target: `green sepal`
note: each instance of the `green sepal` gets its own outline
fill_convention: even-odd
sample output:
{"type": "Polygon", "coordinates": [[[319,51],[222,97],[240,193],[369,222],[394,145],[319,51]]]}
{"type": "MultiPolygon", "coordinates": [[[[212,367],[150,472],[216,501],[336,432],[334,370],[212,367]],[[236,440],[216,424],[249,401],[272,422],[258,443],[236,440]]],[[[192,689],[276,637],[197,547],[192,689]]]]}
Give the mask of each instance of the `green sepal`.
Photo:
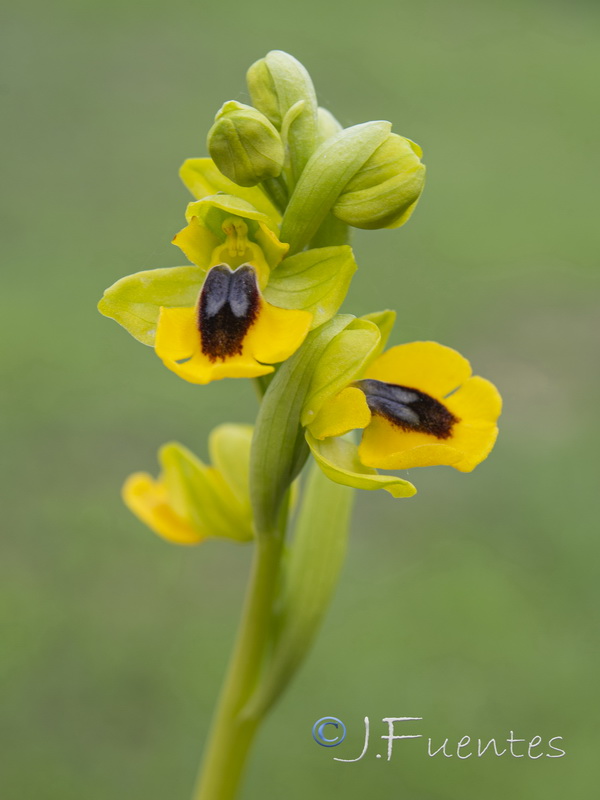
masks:
{"type": "Polygon", "coordinates": [[[250,715],[263,715],[280,696],[303,661],[318,631],[335,589],[345,556],[354,491],[330,481],[317,465],[313,464],[307,479],[290,549],[283,567],[282,583],[277,615],[274,620],[273,647],[257,692],[244,711],[250,715]]]}
{"type": "Polygon", "coordinates": [[[268,217],[278,222],[281,217],[280,213],[261,187],[240,187],[221,173],[210,158],[191,158],[184,161],[179,172],[181,179],[186,187],[196,199],[202,199],[208,196],[223,193],[237,196],[268,217]]]}
{"type": "Polygon", "coordinates": [[[304,248],[313,237],[347,184],[389,134],[392,125],[386,121],[373,121],[354,126],[343,130],[323,143],[312,156],[306,166],[291,197],[281,224],[281,240],[290,243],[290,252],[295,253],[304,248]]]}
{"type": "MultiPolygon", "coordinates": [[[[184,516],[200,531],[204,531],[209,536],[233,539],[237,541],[249,541],[253,536],[251,511],[248,499],[248,488],[245,494],[238,495],[220,470],[207,466],[190,451],[179,443],[168,443],[159,450],[159,459],[163,469],[163,480],[174,508],[180,509],[184,516]]],[[[247,463],[249,457],[250,437],[246,437],[246,441],[240,441],[238,448],[238,458],[247,463]]]]}
{"type": "Polygon", "coordinates": [[[381,334],[377,325],[368,320],[359,318],[354,320],[329,343],[314,368],[311,382],[302,411],[301,420],[302,425],[307,426],[313,421],[326,400],[335,395],[360,376],[379,343],[381,334]]]}
{"type": "Polygon", "coordinates": [[[350,315],[338,315],[309,334],[300,349],[278,369],[263,398],[255,427],[250,460],[250,491],[256,528],[258,534],[271,535],[276,527],[280,506],[288,488],[303,466],[308,455],[308,450],[300,423],[300,417],[315,367],[331,340],[355,319],[350,315]]]}
{"type": "Polygon", "coordinates": [[[337,312],[345,297],[353,275],[357,268],[352,249],[348,246],[335,246],[308,250],[285,259],[281,263],[271,274],[268,285],[264,292],[265,299],[276,306],[288,309],[301,309],[309,311],[314,315],[311,328],[316,328],[328,320],[337,312]]]}
{"type": "Polygon", "coordinates": [[[409,482],[394,476],[380,474],[373,468],[364,466],[359,459],[357,446],[347,438],[333,437],[320,441],[315,438],[306,430],[306,440],[314,457],[322,471],[328,478],[336,483],[354,488],[366,490],[374,490],[383,489],[389,493],[395,498],[404,498],[413,496],[418,490],[409,482]]]}
{"type": "Polygon", "coordinates": [[[196,266],[186,266],[142,271],[122,278],[107,289],[98,305],[98,309],[103,315],[113,319],[121,325],[136,339],[146,345],[153,346],[154,342],[160,307],[191,307],[195,305],[205,277],[205,272],[196,266]]]}

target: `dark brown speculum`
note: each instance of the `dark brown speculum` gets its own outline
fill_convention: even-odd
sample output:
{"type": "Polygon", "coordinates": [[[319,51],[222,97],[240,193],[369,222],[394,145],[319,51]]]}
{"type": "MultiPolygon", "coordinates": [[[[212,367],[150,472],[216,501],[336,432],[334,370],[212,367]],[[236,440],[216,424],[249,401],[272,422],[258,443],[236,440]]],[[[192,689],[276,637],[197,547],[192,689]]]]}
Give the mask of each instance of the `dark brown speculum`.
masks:
{"type": "Polygon", "coordinates": [[[212,361],[223,360],[242,353],[244,338],[258,315],[260,300],[260,296],[254,268],[250,264],[243,265],[234,270],[225,264],[214,266],[207,274],[198,302],[197,323],[201,338],[202,352],[212,361]]]}
{"type": "Polygon", "coordinates": [[[382,416],[393,425],[407,431],[416,431],[430,434],[439,439],[448,439],[451,435],[453,426],[459,421],[442,403],[429,395],[416,389],[400,385],[369,379],[354,382],[354,386],[363,391],[372,414],[382,416]]]}

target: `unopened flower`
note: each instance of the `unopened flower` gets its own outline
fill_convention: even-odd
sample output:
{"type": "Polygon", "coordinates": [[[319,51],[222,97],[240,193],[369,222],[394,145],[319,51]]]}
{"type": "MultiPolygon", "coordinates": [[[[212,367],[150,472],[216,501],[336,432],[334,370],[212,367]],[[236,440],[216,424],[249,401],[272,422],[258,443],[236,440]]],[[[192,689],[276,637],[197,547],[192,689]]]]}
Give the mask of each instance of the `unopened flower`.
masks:
{"type": "Polygon", "coordinates": [[[421,162],[422,150],[417,144],[402,136],[391,133],[346,185],[333,207],[333,214],[346,224],[363,229],[396,228],[407,222],[414,210],[424,188],[425,176],[425,165],[421,162]]]}
{"type": "Polygon", "coordinates": [[[283,143],[278,132],[266,116],[256,109],[234,101],[228,101],[220,109],[208,134],[207,141],[208,149],[213,160],[221,172],[236,184],[245,187],[251,187],[269,178],[278,176],[282,170],[285,156],[283,143]]]}

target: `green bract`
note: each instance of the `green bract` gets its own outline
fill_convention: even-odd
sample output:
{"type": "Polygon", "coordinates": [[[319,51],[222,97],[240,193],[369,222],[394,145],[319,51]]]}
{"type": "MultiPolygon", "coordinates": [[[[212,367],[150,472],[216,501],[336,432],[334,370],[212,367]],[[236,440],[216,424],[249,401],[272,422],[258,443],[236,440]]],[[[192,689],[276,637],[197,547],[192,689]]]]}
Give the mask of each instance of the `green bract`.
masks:
{"type": "Polygon", "coordinates": [[[273,634],[274,646],[266,665],[264,678],[257,693],[246,710],[250,714],[263,714],[274,704],[304,659],[317,632],[336,586],[345,555],[354,493],[348,488],[330,481],[317,465],[313,464],[304,487],[303,500],[295,525],[289,553],[282,570],[282,582],[277,613],[273,620],[273,634]]]}
{"type": "Polygon", "coordinates": [[[384,120],[360,124],[343,130],[327,139],[313,154],[296,186],[282,220],[281,231],[282,240],[288,242],[292,253],[302,250],[315,235],[346,185],[386,138],[390,131],[392,125],[384,120]]]}
{"type": "Polygon", "coordinates": [[[316,418],[324,402],[360,376],[368,364],[380,354],[388,340],[395,318],[395,312],[386,310],[354,319],[341,331],[333,337],[314,366],[310,383],[302,410],[301,424],[308,427],[316,418]]]}
{"type": "Polygon", "coordinates": [[[380,331],[377,325],[370,321],[359,318],[354,320],[332,339],[313,368],[313,372],[302,411],[301,424],[308,426],[316,416],[327,398],[336,394],[349,384],[360,374],[378,347],[381,337],[380,331]]]}
{"type": "Polygon", "coordinates": [[[278,176],[282,171],[284,160],[284,147],[278,132],[265,115],[254,108],[234,101],[228,101],[217,113],[214,124],[208,134],[207,143],[210,154],[219,170],[236,184],[243,187],[251,187],[269,178],[278,176]]]}
{"type": "Polygon", "coordinates": [[[315,367],[326,348],[335,336],[352,322],[353,317],[349,315],[338,315],[309,334],[301,348],[281,366],[271,383],[263,399],[256,423],[251,455],[250,479],[251,495],[257,529],[269,536],[273,534],[282,502],[288,488],[303,467],[308,454],[300,419],[315,367]]]}

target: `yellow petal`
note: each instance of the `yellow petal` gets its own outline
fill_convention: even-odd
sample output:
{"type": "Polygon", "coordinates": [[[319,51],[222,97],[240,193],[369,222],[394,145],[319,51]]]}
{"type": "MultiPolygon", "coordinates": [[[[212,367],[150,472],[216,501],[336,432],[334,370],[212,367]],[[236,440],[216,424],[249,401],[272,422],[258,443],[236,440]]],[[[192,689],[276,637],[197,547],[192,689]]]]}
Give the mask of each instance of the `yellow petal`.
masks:
{"type": "Polygon", "coordinates": [[[157,327],[155,345],[156,354],[164,361],[176,361],[191,358],[199,346],[199,334],[197,329],[195,308],[169,308],[161,307],[157,327]]]}
{"type": "Polygon", "coordinates": [[[469,362],[455,350],[437,343],[425,341],[399,345],[390,349],[376,359],[368,369],[364,377],[417,389],[439,399],[448,394],[464,383],[471,375],[471,368],[469,362]]]}
{"type": "Polygon", "coordinates": [[[454,426],[451,442],[453,447],[461,453],[461,459],[451,465],[461,472],[470,472],[490,454],[498,434],[498,427],[494,424],[477,423],[473,424],[459,423],[454,426]]]}
{"type": "Polygon", "coordinates": [[[437,440],[429,434],[413,431],[405,431],[393,425],[382,417],[374,416],[370,425],[365,429],[359,449],[360,461],[367,466],[385,469],[407,469],[415,467],[441,465],[453,465],[463,458],[463,453],[453,446],[453,440],[448,440],[448,443],[437,440]]]}
{"type": "Polygon", "coordinates": [[[333,397],[326,400],[314,420],[309,427],[311,434],[317,439],[321,440],[328,437],[340,436],[352,430],[367,427],[371,421],[371,414],[364,393],[355,387],[349,387],[333,397]]]}
{"type": "Polygon", "coordinates": [[[126,480],[122,491],[123,499],[128,508],[142,521],[156,533],[167,540],[177,544],[188,545],[197,544],[202,541],[205,537],[185,519],[177,514],[169,504],[167,491],[164,485],[160,480],[156,481],[147,473],[135,473],[126,480]]]}
{"type": "Polygon", "coordinates": [[[312,315],[307,311],[281,309],[271,305],[261,298],[257,317],[246,334],[241,353],[213,361],[202,352],[201,334],[197,326],[197,313],[195,308],[161,308],[157,328],[155,349],[157,354],[168,368],[187,381],[197,384],[204,384],[227,377],[258,377],[273,372],[272,364],[287,359],[302,343],[310,327],[312,315]]]}
{"type": "MultiPolygon", "coordinates": [[[[202,352],[201,335],[197,327],[197,313],[195,308],[161,308],[157,329],[155,351],[168,368],[184,379],[195,384],[204,384],[227,377],[256,377],[273,372],[273,367],[258,363],[247,344],[252,328],[248,334],[241,354],[232,356],[223,361],[212,361],[202,352]]],[[[253,327],[259,325],[257,320],[253,327]]]]}
{"type": "Polygon", "coordinates": [[[237,355],[232,357],[228,357],[225,361],[211,361],[199,350],[190,360],[182,364],[168,360],[163,360],[165,366],[182,378],[191,383],[202,385],[225,378],[248,378],[257,377],[268,374],[275,370],[272,366],[260,364],[248,354],[237,355]]]}
{"type": "Polygon", "coordinates": [[[269,229],[264,223],[259,222],[257,231],[254,236],[255,240],[262,250],[271,269],[275,268],[282,260],[289,250],[289,244],[280,242],[274,232],[269,229]]]}
{"type": "Polygon", "coordinates": [[[205,226],[201,224],[200,220],[196,217],[191,217],[189,224],[173,237],[172,243],[179,247],[190,261],[206,271],[211,265],[211,256],[213,251],[220,243],[220,239],[205,226]]]}
{"type": "Polygon", "coordinates": [[[496,387],[489,381],[479,376],[474,376],[468,380],[455,392],[444,400],[444,405],[457,417],[462,420],[469,420],[469,422],[496,422],[502,410],[502,399],[496,387]]]}
{"type": "Polygon", "coordinates": [[[276,307],[261,299],[261,305],[257,319],[250,329],[244,343],[244,352],[246,349],[259,361],[272,364],[284,361],[298,349],[309,331],[312,319],[312,313],[302,310],[289,310],[276,307]]]}
{"type": "Polygon", "coordinates": [[[496,423],[502,409],[502,401],[499,392],[492,383],[478,376],[473,376],[461,388],[445,400],[445,405],[460,421],[452,429],[452,445],[462,452],[463,458],[453,466],[460,471],[469,472],[487,457],[493,447],[498,434],[496,423]]]}

